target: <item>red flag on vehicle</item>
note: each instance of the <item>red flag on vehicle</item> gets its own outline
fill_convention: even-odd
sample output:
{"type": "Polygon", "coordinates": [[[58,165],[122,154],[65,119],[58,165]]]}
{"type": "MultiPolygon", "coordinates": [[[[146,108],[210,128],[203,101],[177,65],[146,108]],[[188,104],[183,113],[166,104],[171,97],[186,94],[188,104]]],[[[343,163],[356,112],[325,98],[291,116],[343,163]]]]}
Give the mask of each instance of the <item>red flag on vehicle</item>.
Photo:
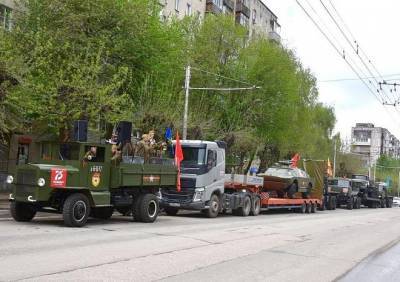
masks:
{"type": "Polygon", "coordinates": [[[180,171],[180,166],[181,162],[184,158],[182,149],[179,136],[179,134],[177,131],[176,135],[175,154],[175,165],[176,165],[178,169],[177,182],[177,191],[180,192],[181,190],[180,171]]]}
{"type": "Polygon", "coordinates": [[[290,166],[294,168],[297,168],[297,164],[300,159],[300,156],[297,152],[292,158],[290,162],[291,164],[290,166]]]}

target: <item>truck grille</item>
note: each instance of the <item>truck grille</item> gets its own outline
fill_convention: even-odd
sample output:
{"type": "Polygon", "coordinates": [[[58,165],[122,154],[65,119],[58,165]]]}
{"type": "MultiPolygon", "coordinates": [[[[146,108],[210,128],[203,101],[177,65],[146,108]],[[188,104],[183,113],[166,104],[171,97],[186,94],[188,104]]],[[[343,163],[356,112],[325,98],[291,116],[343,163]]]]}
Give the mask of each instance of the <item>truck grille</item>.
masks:
{"type": "Polygon", "coordinates": [[[36,181],[36,172],[32,170],[19,170],[17,174],[17,181],[16,183],[20,185],[35,185],[36,181]]]}
{"type": "Polygon", "coordinates": [[[193,200],[194,192],[194,188],[184,188],[182,185],[181,192],[177,192],[175,188],[173,189],[163,189],[162,191],[162,195],[163,201],[170,203],[189,203],[193,200]]]}

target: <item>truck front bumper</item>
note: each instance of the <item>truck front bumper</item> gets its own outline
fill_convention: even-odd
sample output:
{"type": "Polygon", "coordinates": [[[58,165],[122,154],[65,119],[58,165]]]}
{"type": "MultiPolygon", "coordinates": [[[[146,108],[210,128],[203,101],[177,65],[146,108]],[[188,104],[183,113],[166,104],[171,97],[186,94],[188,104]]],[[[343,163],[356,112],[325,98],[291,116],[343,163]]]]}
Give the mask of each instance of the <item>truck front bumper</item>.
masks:
{"type": "Polygon", "coordinates": [[[205,203],[201,201],[197,202],[183,202],[171,201],[167,201],[162,199],[160,202],[160,206],[165,208],[166,207],[170,207],[179,209],[192,210],[201,210],[206,208],[206,207],[205,203]]]}

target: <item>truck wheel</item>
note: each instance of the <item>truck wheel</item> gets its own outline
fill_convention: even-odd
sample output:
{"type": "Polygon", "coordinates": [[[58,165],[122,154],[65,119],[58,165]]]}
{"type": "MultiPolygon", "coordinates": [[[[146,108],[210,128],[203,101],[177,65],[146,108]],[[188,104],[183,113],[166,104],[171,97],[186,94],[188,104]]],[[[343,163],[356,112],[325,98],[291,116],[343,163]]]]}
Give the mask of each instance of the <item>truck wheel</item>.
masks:
{"type": "Polygon", "coordinates": [[[250,214],[253,216],[258,216],[260,214],[261,208],[261,199],[258,197],[254,197],[254,201],[252,203],[250,214]]]}
{"type": "Polygon", "coordinates": [[[165,207],[164,210],[165,211],[167,215],[172,216],[178,215],[177,214],[179,211],[179,209],[171,207],[165,207]]]}
{"type": "Polygon", "coordinates": [[[383,198],[380,203],[380,207],[382,208],[386,208],[385,200],[383,198]]]}
{"type": "Polygon", "coordinates": [[[388,198],[386,198],[386,207],[388,208],[392,208],[392,201],[388,198]]]}
{"type": "Polygon", "coordinates": [[[329,196],[328,199],[327,204],[327,208],[328,210],[332,210],[334,209],[334,205],[333,196],[329,196]]]}
{"type": "Polygon", "coordinates": [[[63,217],[65,225],[71,227],[81,227],[85,225],[87,221],[88,217],[90,213],[90,207],[88,198],[84,194],[76,193],[69,196],[65,201],[63,207],[63,217]]]}
{"type": "Polygon", "coordinates": [[[14,201],[10,203],[10,212],[15,221],[22,222],[28,222],[32,220],[36,214],[36,210],[31,204],[20,202],[19,202],[14,201]]]}
{"type": "Polygon", "coordinates": [[[311,213],[316,213],[317,209],[317,204],[315,203],[311,203],[311,213]]]}
{"type": "Polygon", "coordinates": [[[100,207],[92,209],[92,216],[95,218],[99,219],[106,220],[110,219],[113,214],[114,210],[114,208],[112,207],[100,207]]]}
{"type": "Polygon", "coordinates": [[[209,208],[203,211],[205,212],[206,217],[210,218],[214,218],[218,216],[220,208],[220,203],[219,198],[216,194],[212,195],[210,200],[209,203],[209,208]]]}
{"type": "Polygon", "coordinates": [[[141,194],[135,202],[135,205],[134,220],[146,223],[151,223],[155,221],[158,215],[159,211],[159,207],[158,198],[153,194],[150,193],[146,194],[141,194]]]}
{"type": "Polygon", "coordinates": [[[359,197],[357,197],[357,209],[361,209],[361,198],[359,197]]]}
{"type": "Polygon", "coordinates": [[[245,196],[243,203],[243,206],[238,208],[237,211],[237,215],[240,216],[246,217],[247,216],[250,214],[251,206],[251,201],[249,196],[245,196]]]}
{"type": "Polygon", "coordinates": [[[128,206],[122,206],[114,208],[122,215],[124,216],[128,216],[132,211],[132,207],[128,206]]]}
{"type": "Polygon", "coordinates": [[[350,198],[349,202],[347,204],[347,208],[348,210],[352,210],[353,208],[353,198],[350,198]]]}
{"type": "Polygon", "coordinates": [[[333,210],[336,210],[337,206],[337,199],[335,195],[333,198],[332,196],[332,200],[333,204],[332,202],[333,210]]]}

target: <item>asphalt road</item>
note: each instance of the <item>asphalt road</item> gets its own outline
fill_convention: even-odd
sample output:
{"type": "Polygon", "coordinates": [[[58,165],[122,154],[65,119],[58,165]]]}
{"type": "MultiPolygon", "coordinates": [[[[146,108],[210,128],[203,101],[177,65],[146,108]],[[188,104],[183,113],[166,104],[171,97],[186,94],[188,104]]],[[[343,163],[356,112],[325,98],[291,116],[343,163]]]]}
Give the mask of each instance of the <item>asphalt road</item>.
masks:
{"type": "MultiPolygon", "coordinates": [[[[384,269],[394,273],[400,269],[394,263],[390,264],[391,252],[396,255],[399,262],[399,249],[389,248],[400,241],[400,209],[364,209],[351,211],[341,210],[320,212],[316,214],[304,215],[292,213],[268,213],[255,217],[244,218],[227,215],[212,219],[203,218],[198,214],[181,215],[176,217],[160,216],[156,223],[150,224],[131,222],[130,218],[118,216],[108,221],[90,220],[85,228],[64,228],[60,215],[42,216],[29,223],[17,223],[7,218],[5,214],[0,219],[0,281],[16,280],[55,281],[74,280],[193,281],[329,281],[339,279],[346,281],[365,281],[373,276],[365,276],[362,272],[363,267],[373,273],[374,269],[368,267],[368,261],[386,253],[385,261],[376,271],[384,269]]],[[[391,281],[395,276],[382,276],[372,281],[391,281]]]]}

